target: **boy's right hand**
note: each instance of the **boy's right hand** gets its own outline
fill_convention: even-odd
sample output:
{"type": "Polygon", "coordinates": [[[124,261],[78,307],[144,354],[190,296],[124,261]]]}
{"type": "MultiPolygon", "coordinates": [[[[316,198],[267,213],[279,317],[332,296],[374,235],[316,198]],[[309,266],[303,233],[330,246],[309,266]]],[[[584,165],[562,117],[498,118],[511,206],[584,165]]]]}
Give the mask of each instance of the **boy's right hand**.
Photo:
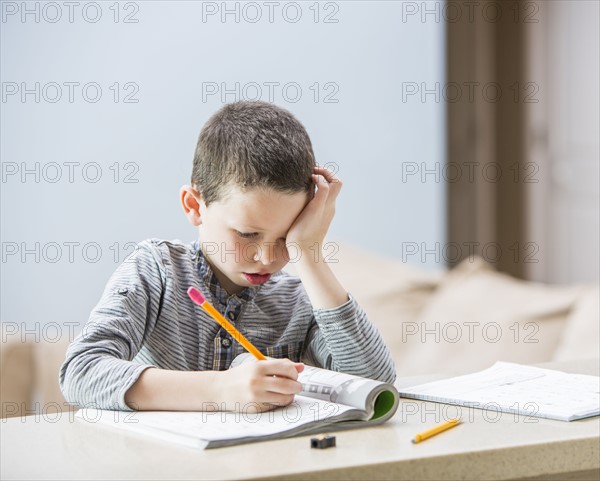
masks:
{"type": "Polygon", "coordinates": [[[239,411],[247,413],[252,413],[268,411],[292,403],[295,395],[302,391],[302,384],[297,381],[299,372],[303,372],[304,364],[299,362],[294,362],[288,359],[270,359],[254,362],[248,362],[220,373],[218,390],[220,394],[220,402],[224,402],[227,411],[239,411]]]}

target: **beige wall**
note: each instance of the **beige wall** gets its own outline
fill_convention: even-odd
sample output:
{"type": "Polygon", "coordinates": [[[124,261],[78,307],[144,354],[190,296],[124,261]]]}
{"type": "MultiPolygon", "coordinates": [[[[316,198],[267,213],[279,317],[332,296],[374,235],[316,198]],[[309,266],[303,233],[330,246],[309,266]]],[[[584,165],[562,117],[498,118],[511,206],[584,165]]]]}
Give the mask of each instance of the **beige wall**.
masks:
{"type": "Polygon", "coordinates": [[[527,276],[531,279],[556,283],[598,282],[600,265],[599,250],[599,219],[600,215],[599,178],[599,131],[599,58],[599,3],[594,1],[554,1],[540,2],[539,23],[530,25],[528,33],[528,75],[539,83],[539,103],[529,105],[527,123],[528,153],[529,160],[539,167],[539,182],[527,184],[528,210],[527,236],[539,244],[541,262],[529,264],[527,276]]]}

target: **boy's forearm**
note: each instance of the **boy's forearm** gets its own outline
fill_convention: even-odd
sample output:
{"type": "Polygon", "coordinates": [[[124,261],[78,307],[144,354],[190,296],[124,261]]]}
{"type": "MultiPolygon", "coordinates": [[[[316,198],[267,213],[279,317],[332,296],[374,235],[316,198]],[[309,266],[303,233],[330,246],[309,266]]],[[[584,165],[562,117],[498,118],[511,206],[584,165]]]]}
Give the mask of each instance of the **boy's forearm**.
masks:
{"type": "Polygon", "coordinates": [[[218,410],[219,390],[218,371],[177,371],[154,368],[145,369],[137,380],[126,393],[125,398],[127,405],[133,409],[142,411],[149,410],[198,411],[213,411],[218,410]]]}
{"type": "Polygon", "coordinates": [[[302,282],[306,290],[314,309],[325,309],[338,307],[348,301],[348,293],[339,282],[322,255],[315,259],[314,252],[309,251],[305,251],[295,267],[302,282]]]}

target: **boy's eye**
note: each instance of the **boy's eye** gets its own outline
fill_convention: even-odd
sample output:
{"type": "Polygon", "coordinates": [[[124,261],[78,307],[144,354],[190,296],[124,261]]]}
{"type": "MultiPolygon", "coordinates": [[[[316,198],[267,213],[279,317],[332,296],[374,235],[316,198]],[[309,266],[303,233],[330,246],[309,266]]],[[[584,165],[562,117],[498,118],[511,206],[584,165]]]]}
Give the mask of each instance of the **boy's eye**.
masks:
{"type": "MultiPolygon", "coordinates": [[[[257,233],[243,233],[236,230],[237,231],[235,231],[237,235],[243,238],[252,238],[257,237],[260,235],[257,233]]],[[[284,242],[286,241],[286,237],[280,237],[282,238],[278,239],[284,242]]]]}
{"type": "Polygon", "coordinates": [[[240,237],[245,238],[251,238],[256,236],[258,234],[254,233],[244,233],[237,231],[236,232],[240,237]]]}

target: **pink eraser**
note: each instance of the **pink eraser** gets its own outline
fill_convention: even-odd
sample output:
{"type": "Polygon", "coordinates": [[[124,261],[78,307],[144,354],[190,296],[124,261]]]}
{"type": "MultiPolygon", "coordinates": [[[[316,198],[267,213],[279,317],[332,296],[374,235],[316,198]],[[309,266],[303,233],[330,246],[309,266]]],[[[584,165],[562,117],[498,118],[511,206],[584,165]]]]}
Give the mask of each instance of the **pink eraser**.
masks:
{"type": "Polygon", "coordinates": [[[201,293],[199,290],[194,287],[189,287],[187,291],[187,292],[189,296],[196,304],[200,305],[204,303],[205,302],[205,298],[201,293]]]}

